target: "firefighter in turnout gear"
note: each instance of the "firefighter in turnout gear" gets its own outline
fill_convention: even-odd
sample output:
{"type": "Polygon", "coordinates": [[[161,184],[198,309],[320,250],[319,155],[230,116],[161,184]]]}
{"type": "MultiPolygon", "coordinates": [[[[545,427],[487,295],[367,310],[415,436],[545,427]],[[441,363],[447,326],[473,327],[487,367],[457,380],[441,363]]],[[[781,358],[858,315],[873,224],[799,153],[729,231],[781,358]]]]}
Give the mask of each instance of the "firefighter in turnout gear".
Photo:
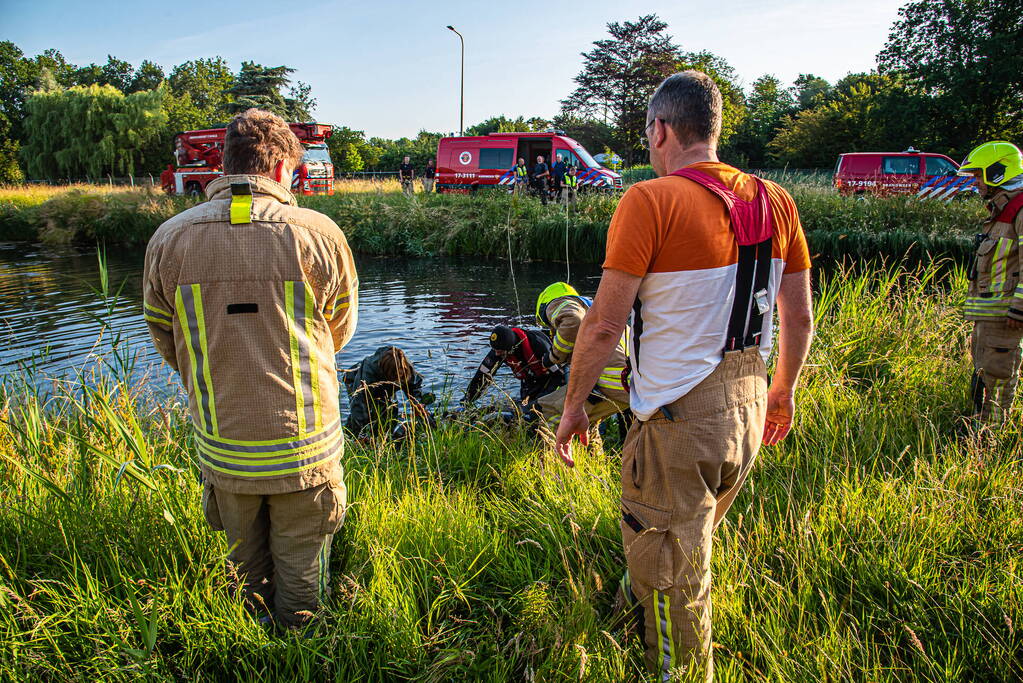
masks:
{"type": "Polygon", "coordinates": [[[328,565],[332,538],[343,522],[346,500],[341,459],[343,452],[335,356],[354,334],[357,317],[357,273],[344,233],[326,216],[298,206],[287,186],[304,153],[301,144],[280,116],[251,108],[235,117],[226,128],[223,164],[226,174],[207,185],[208,200],[162,223],[147,246],[143,278],[144,316],[154,343],[166,362],[179,373],[187,394],[203,485],[202,506],[209,525],[226,533],[229,562],[252,610],[265,622],[296,628],[309,620],[329,591],[328,565]]]}
{"type": "Polygon", "coordinates": [[[524,407],[523,412],[530,416],[535,401],[563,386],[567,380],[560,366],[551,359],[551,343],[542,333],[498,324],[490,335],[491,350],[484,359],[469,384],[461,402],[464,407],[475,402],[493,380],[495,374],[502,364],[507,364],[520,383],[520,406],[524,407]]]}
{"type": "Polygon", "coordinates": [[[982,424],[998,425],[1004,423],[1011,409],[1019,378],[1023,335],[1023,282],[1020,275],[1023,264],[1023,157],[1018,147],[1008,142],[997,141],[983,144],[972,151],[962,163],[959,173],[975,177],[981,193],[985,197],[990,214],[977,238],[977,250],[972,268],[966,302],[965,317],[975,323],[971,338],[971,352],[974,368],[971,390],[976,419],[982,424]]]}
{"type": "MultiPolygon", "coordinates": [[[[592,300],[580,296],[572,286],[563,282],[557,282],[547,287],[538,297],[536,307],[536,321],[550,330],[553,338],[551,358],[554,362],[563,365],[570,365],[578,331],[592,300]]],[[[625,331],[586,404],[585,409],[591,424],[618,413],[624,414],[629,408],[629,397],[627,381],[628,355],[628,339],[632,330],[627,326],[625,331]]],[[[538,403],[546,418],[551,419],[558,417],[562,411],[567,389],[566,385],[540,399],[538,403]]]]}
{"type": "Polygon", "coordinates": [[[423,378],[414,368],[411,362],[402,350],[393,346],[379,347],[375,352],[344,372],[343,381],[350,403],[349,415],[345,424],[346,429],[359,437],[368,426],[373,434],[378,435],[394,426],[398,416],[398,406],[394,399],[398,391],[403,391],[415,413],[430,422],[431,417],[425,407],[434,402],[434,395],[422,392],[423,378]]]}

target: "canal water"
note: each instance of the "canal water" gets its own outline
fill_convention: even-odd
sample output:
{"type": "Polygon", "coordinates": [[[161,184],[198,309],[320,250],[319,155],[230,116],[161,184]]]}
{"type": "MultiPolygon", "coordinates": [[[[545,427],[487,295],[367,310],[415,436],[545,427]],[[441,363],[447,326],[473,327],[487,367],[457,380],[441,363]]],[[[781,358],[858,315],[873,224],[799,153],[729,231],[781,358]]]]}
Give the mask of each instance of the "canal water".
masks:
{"type": "MultiPolygon", "coordinates": [[[[521,320],[531,326],[536,295],[549,283],[566,278],[566,265],[553,263],[515,263],[513,274],[507,261],[485,261],[475,258],[411,260],[356,256],[360,280],[360,306],[358,327],[354,337],[338,357],[338,368],[350,367],[382,345],[394,344],[405,350],[434,393],[459,396],[488,349],[488,334],[493,325],[521,320]]],[[[98,356],[109,352],[111,342],[118,338],[122,355],[131,355],[136,360],[130,374],[164,379],[172,374],[151,345],[141,311],[142,251],[107,251],[109,289],[120,294],[112,301],[103,299],[96,250],[56,250],[37,245],[0,243],[0,374],[6,380],[18,375],[23,367],[33,367],[37,378],[67,376],[96,363],[98,356]],[[101,339],[105,321],[107,334],[101,339]]],[[[582,293],[592,295],[599,279],[600,268],[591,264],[571,264],[571,281],[582,293]]],[[[503,387],[511,388],[510,373],[504,372],[503,387]]]]}

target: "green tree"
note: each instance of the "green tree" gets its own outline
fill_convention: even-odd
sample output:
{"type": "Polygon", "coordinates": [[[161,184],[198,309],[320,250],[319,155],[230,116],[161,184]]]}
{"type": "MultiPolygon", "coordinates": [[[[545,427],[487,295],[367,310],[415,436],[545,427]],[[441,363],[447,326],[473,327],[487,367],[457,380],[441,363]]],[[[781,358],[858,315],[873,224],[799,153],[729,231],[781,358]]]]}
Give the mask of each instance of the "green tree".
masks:
{"type": "Polygon", "coordinates": [[[839,154],[846,152],[900,150],[912,145],[920,145],[926,134],[928,100],[898,76],[872,73],[849,75],[837,83],[829,100],[811,109],[786,117],[777,135],[768,147],[779,162],[798,167],[833,167],[839,154]]]}
{"type": "Polygon", "coordinates": [[[574,79],[577,87],[568,97],[561,101],[562,113],[574,117],[601,120],[617,129],[617,142],[630,160],[639,148],[648,100],[656,87],[664,78],[677,70],[683,56],[680,49],[666,32],[667,24],[654,14],[647,14],[635,21],[611,22],[606,26],[611,38],[595,41],[593,49],[583,54],[583,69],[574,79]]]}
{"type": "Polygon", "coordinates": [[[178,97],[189,95],[190,103],[207,118],[205,126],[218,122],[224,123],[228,117],[228,103],[231,97],[224,93],[233,85],[234,77],[226,61],[220,57],[191,60],[174,67],[168,77],[168,82],[171,94],[178,97]]]}
{"type": "Polygon", "coordinates": [[[618,146],[617,130],[612,126],[600,120],[589,118],[583,118],[565,114],[559,114],[552,120],[552,127],[558,130],[563,130],[567,136],[573,138],[591,153],[607,148],[612,149],[618,146]]]}
{"type": "Polygon", "coordinates": [[[740,164],[752,167],[764,167],[768,161],[768,144],[775,136],[785,117],[792,113],[796,105],[791,92],[782,86],[780,81],[772,75],[765,75],[756,80],[746,101],[745,115],[735,135],[731,138],[722,152],[724,156],[732,158],[740,164]]]}
{"type": "Polygon", "coordinates": [[[810,109],[824,103],[832,93],[832,87],[828,81],[812,74],[800,74],[794,82],[793,95],[800,110],[810,109]]]}
{"type": "Polygon", "coordinates": [[[331,136],[327,141],[328,148],[336,171],[343,173],[350,173],[364,170],[366,163],[361,150],[367,145],[363,131],[354,130],[344,126],[335,127],[331,136]]]}
{"type": "Polygon", "coordinates": [[[885,47],[877,59],[882,73],[904,73],[910,83],[931,98],[930,118],[933,128],[932,139],[940,140],[956,154],[965,154],[973,144],[989,139],[1023,137],[1023,7],[1018,0],[913,0],[899,10],[899,20],[894,24],[885,47]]]}
{"type": "Polygon", "coordinates": [[[93,63],[75,70],[70,78],[75,85],[110,85],[123,93],[130,90],[136,72],[130,63],[108,54],[108,61],[102,66],[93,63]]]}
{"type": "Polygon", "coordinates": [[[164,71],[160,66],[148,60],[144,60],[134,73],[129,88],[123,92],[130,93],[156,89],[165,79],[164,71]]]}
{"type": "Polygon", "coordinates": [[[496,132],[537,132],[546,130],[551,125],[548,120],[538,117],[527,118],[520,116],[513,119],[501,115],[491,117],[480,123],[466,129],[465,134],[471,136],[485,135],[496,132]]]}
{"type": "Polygon", "coordinates": [[[163,108],[165,88],[125,95],[110,85],[90,85],[48,92],[38,91],[27,99],[25,107],[27,114],[22,154],[30,175],[37,178],[78,178],[84,176],[100,177],[106,174],[134,174],[143,158],[144,150],[160,137],[166,125],[166,114],[163,108]]]}
{"type": "Polygon", "coordinates": [[[311,96],[311,87],[300,82],[291,88],[289,75],[295,70],[286,66],[267,67],[251,62],[243,62],[241,70],[225,93],[234,99],[226,104],[228,112],[233,114],[254,107],[270,111],[279,115],[290,121],[311,119],[316,102],[311,96]],[[282,93],[287,88],[291,97],[285,97],[282,93]]]}

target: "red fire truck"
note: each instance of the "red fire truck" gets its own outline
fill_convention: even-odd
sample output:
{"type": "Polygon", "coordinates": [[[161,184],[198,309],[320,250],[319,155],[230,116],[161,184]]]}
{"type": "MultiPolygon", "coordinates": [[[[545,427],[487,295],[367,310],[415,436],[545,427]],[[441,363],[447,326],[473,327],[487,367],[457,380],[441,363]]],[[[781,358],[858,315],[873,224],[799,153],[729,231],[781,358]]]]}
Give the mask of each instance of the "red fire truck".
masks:
{"type": "Polygon", "coordinates": [[[870,194],[884,196],[904,194],[914,194],[921,199],[939,199],[950,200],[961,193],[976,193],[977,189],[972,178],[957,176],[958,166],[953,160],[942,154],[922,152],[911,147],[903,152],[865,152],[840,154],[833,179],[834,186],[842,196],[870,194]]]}
{"type": "Polygon", "coordinates": [[[470,192],[484,187],[510,185],[514,183],[513,168],[519,158],[523,158],[531,170],[537,159],[541,154],[549,165],[558,156],[562,156],[566,164],[576,166],[580,187],[610,190],[622,188],[622,175],[604,168],[576,141],[564,135],[562,131],[520,132],[494,133],[484,136],[444,137],[438,143],[436,184],[437,192],[470,192]]]}
{"type": "MultiPolygon", "coordinates": [[[[222,157],[225,127],[181,132],[174,137],[174,152],[177,165],[171,164],[161,174],[161,186],[168,194],[183,194],[198,195],[203,193],[207,184],[222,175],[222,157]]],[[[288,124],[306,150],[301,163],[294,173],[291,186],[295,194],[333,194],[333,167],[325,141],[333,134],[332,125],[311,122],[288,124]]]]}

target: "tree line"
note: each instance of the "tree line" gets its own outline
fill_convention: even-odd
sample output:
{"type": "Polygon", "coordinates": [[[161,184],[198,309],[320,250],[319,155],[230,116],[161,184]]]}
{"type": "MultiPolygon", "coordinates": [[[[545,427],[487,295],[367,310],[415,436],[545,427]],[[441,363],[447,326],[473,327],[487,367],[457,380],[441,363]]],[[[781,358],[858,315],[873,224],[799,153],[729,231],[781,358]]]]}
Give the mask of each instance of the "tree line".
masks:
{"type": "MultiPolygon", "coordinates": [[[[467,136],[493,132],[562,130],[592,152],[615,151],[631,164],[646,161],[640,142],[648,97],[665,76],[691,67],[707,72],[718,84],[723,96],[722,158],[741,167],[831,168],[840,153],[855,151],[897,151],[911,146],[960,158],[975,144],[987,139],[1023,140],[1023,0],[912,0],[902,7],[872,72],[851,73],[833,83],[811,73],[802,74],[790,85],[767,73],[745,88],[727,61],[707,51],[682,49],[668,32],[668,25],[654,14],[607,25],[607,34],[582,55],[582,66],[556,117],[497,115],[466,129],[467,136]]],[[[104,65],[74,66],[53,49],[28,58],[11,42],[0,43],[0,182],[18,181],[24,169],[34,179],[158,171],[170,161],[171,136],[178,131],[222,125],[236,111],[256,105],[295,120],[311,120],[316,102],[307,83],[291,83],[292,68],[247,62],[234,74],[222,58],[190,60],[165,72],[148,60],[136,67],[110,55],[104,65]]],[[[441,133],[422,130],[415,138],[386,139],[338,125],[328,144],[338,172],[394,170],[406,154],[418,167],[434,156],[441,133]]]]}

